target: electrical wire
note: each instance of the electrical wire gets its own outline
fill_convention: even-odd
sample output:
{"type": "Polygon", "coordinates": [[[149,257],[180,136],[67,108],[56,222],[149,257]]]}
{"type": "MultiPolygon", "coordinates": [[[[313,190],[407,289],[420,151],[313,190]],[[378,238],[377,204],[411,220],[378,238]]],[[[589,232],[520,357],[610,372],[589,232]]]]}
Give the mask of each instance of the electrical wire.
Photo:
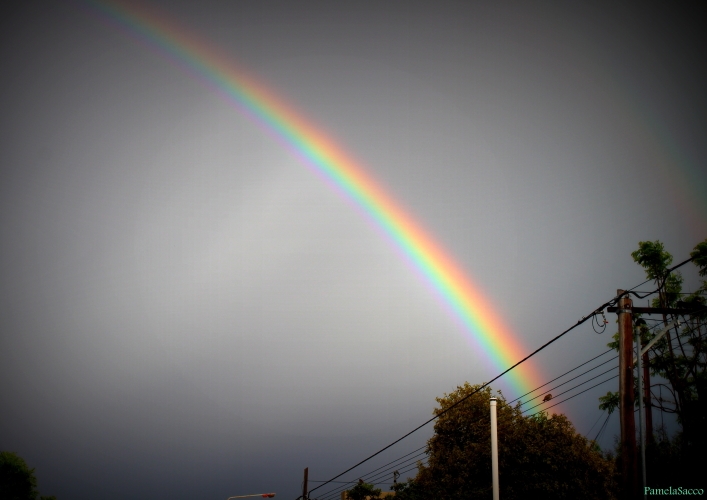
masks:
{"type": "Polygon", "coordinates": [[[546,411],[550,408],[569,400],[586,392],[613,379],[618,378],[618,374],[617,374],[580,392],[561,401],[559,401],[552,405],[529,416],[531,417],[546,411]]]}
{"type": "Polygon", "coordinates": [[[599,436],[602,434],[606,427],[611,414],[609,413],[603,424],[600,428],[597,434],[593,440],[595,443],[598,442],[599,436]]]}
{"type": "MultiPolygon", "coordinates": [[[[617,369],[617,367],[613,367],[597,375],[558,394],[556,397],[558,397],[569,392],[594,380],[608,373],[617,369]]],[[[552,400],[547,400],[549,401],[544,401],[526,409],[522,410],[522,414],[545,403],[552,400]]]]}
{"type": "Polygon", "coordinates": [[[426,452],[422,452],[400,463],[383,470],[374,475],[366,477],[364,480],[367,482],[375,484],[379,480],[391,473],[398,468],[411,466],[410,462],[415,462],[412,466],[413,468],[417,466],[415,464],[420,461],[419,458],[427,454],[426,452]]]}
{"type": "MultiPolygon", "coordinates": [[[[426,445],[401,457],[379,467],[358,477],[368,483],[379,484],[383,484],[376,479],[386,472],[401,466],[401,463],[387,469],[372,476],[372,474],[380,469],[396,462],[415,452],[427,447],[426,445]]],[[[346,486],[342,487],[340,486],[319,495],[320,500],[327,500],[333,498],[338,494],[348,489],[346,486]]],[[[512,415],[506,417],[501,414],[497,416],[499,428],[508,422],[512,422],[516,417],[512,415]]],[[[339,484],[354,485],[358,479],[348,481],[331,481],[339,484]]],[[[490,422],[490,415],[486,415],[476,423],[481,424],[490,422]]],[[[400,471],[401,474],[416,469],[417,463],[406,469],[400,471]]],[[[417,454],[418,457],[427,454],[427,451],[417,454]]],[[[512,406],[504,401],[500,404],[509,406],[512,406]]],[[[408,458],[407,462],[411,461],[408,458]]]]}
{"type": "MultiPolygon", "coordinates": [[[[422,450],[427,448],[427,443],[425,445],[387,463],[382,465],[375,469],[360,476],[360,478],[370,477],[373,474],[386,467],[396,463],[412,454],[419,453],[415,456],[418,456],[426,452],[418,453],[422,450]]],[[[340,483],[348,484],[352,484],[356,482],[356,480],[352,480],[350,481],[341,481],[340,483]]],[[[334,490],[330,490],[322,495],[325,495],[337,489],[335,487],[334,490]]],[[[390,468],[396,467],[400,464],[398,464],[390,468]]],[[[332,480],[328,482],[333,482],[332,480]]]]}
{"type": "MultiPolygon", "coordinates": [[[[576,376],[569,380],[552,388],[548,389],[547,390],[547,391],[551,391],[560,386],[585,374],[607,363],[607,362],[615,359],[618,358],[618,355],[609,360],[591,369],[586,371],[581,374],[576,376]]],[[[608,370],[586,381],[581,383],[568,390],[563,392],[556,396],[563,394],[564,394],[586,383],[599,377],[604,374],[605,374],[612,370],[608,370]]],[[[688,334],[692,332],[696,329],[699,328],[699,325],[695,325],[697,326],[694,326],[689,330],[686,332],[682,332],[688,334]]],[[[662,323],[655,325],[652,328],[651,326],[651,330],[654,330],[664,325],[662,323]]],[[[544,402],[542,403],[541,403],[525,410],[524,411],[524,412],[541,405],[541,404],[546,403],[544,402]]],[[[532,398],[524,403],[521,404],[523,404],[527,403],[540,396],[541,395],[539,395],[532,398]]],[[[606,352],[609,352],[613,350],[614,349],[610,349],[610,350],[605,352],[600,355],[606,354],[606,352]]],[[[672,343],[675,344],[677,343],[677,340],[673,340],[672,343]]],[[[564,374],[554,379],[552,380],[555,380],[564,375],[564,374]]],[[[595,359],[600,356],[594,358],[593,357],[591,361],[595,359]]],[[[587,363],[586,362],[581,365],[578,366],[581,366],[587,363]]],[[[565,401],[571,398],[566,398],[568,399],[562,400],[565,401]]],[[[679,347],[676,345],[674,345],[674,347],[679,347]]],[[[570,372],[573,371],[575,369],[571,370],[570,371],[570,372]]],[[[707,307],[703,308],[706,309],[707,309],[707,307]]],[[[581,392],[585,392],[587,391],[583,391],[581,392]]],[[[595,424],[593,425],[596,425],[596,421],[595,424]]],[[[565,372],[568,373],[569,373],[569,372],[565,372]]],[[[539,386],[542,387],[544,386],[539,386]]],[[[558,404],[560,403],[555,403],[558,404]]],[[[590,431],[591,433],[591,428],[590,431]]]]}
{"type": "Polygon", "coordinates": [[[428,453],[423,452],[410,458],[399,464],[390,467],[369,478],[370,480],[379,479],[380,476],[383,476],[395,469],[402,466],[408,466],[412,460],[416,462],[419,461],[418,458],[428,453]]]}
{"type": "MultiPolygon", "coordinates": [[[[361,478],[367,478],[363,480],[368,483],[377,484],[382,484],[376,480],[380,478],[381,474],[384,474],[390,470],[397,467],[399,468],[402,464],[397,464],[396,466],[390,467],[386,470],[380,472],[374,476],[370,476],[366,475],[361,478]]],[[[564,394],[573,390],[580,386],[592,381],[611,371],[616,368],[611,368],[611,369],[597,375],[575,386],[560,394],[564,394]]],[[[348,488],[345,487],[333,490],[322,495],[322,499],[325,500],[329,497],[334,498],[330,495],[335,495],[348,488]]],[[[583,393],[592,388],[602,384],[617,377],[616,375],[608,379],[597,384],[588,389],[563,400],[557,403],[558,404],[564,401],[571,399],[576,396],[583,393]]],[[[613,361],[617,356],[616,356],[587,371],[586,371],[570,380],[573,380],[580,376],[589,372],[605,364],[610,361],[613,361]]],[[[416,468],[418,464],[415,464],[406,469],[404,469],[401,473],[407,472],[416,468]]],[[[602,413],[589,431],[588,433],[591,431],[601,418],[603,415],[603,411],[602,413]]],[[[356,480],[344,483],[345,484],[354,484],[356,480]]],[[[603,353],[596,357],[589,361],[591,361],[602,355],[607,353],[603,353]]],[[[415,459],[416,457],[411,458],[413,459],[409,459],[405,462],[408,462],[415,459]]],[[[418,457],[427,453],[423,452],[418,455],[418,457]]],[[[539,405],[535,406],[527,409],[526,411],[534,408],[539,405]]],[[[490,417],[481,420],[490,420],[490,417]]],[[[581,364],[580,366],[584,366],[587,362],[581,364]]],[[[537,414],[541,412],[536,412],[533,416],[537,414]]],[[[401,459],[397,460],[389,463],[393,463],[401,459]]],[[[502,424],[502,421],[499,421],[499,424],[502,424]]],[[[510,417],[511,421],[514,417],[510,417]]],[[[382,466],[379,468],[386,467],[382,466]]],[[[574,370],[573,368],[570,372],[574,370]]],[[[605,426],[603,424],[602,428],[605,426]]],[[[566,383],[570,381],[566,381],[566,383]]],[[[511,403],[505,403],[510,404],[511,403]]]]}
{"type": "MultiPolygon", "coordinates": [[[[380,476],[385,474],[393,469],[398,468],[405,462],[399,463],[382,471],[377,474],[371,475],[387,466],[397,462],[414,453],[427,447],[426,445],[399,458],[387,463],[365,474],[358,476],[367,483],[382,484],[378,479],[380,476]]],[[[339,486],[335,488],[319,495],[320,500],[326,500],[329,498],[333,498],[338,494],[348,489],[348,486],[339,486]]],[[[499,426],[503,426],[507,421],[513,421],[515,417],[513,415],[506,417],[499,415],[498,420],[499,426]]],[[[349,485],[355,485],[357,478],[349,481],[331,481],[334,483],[349,485]]],[[[490,422],[490,415],[486,415],[476,423],[481,424],[484,422],[490,422]]],[[[408,462],[416,458],[428,454],[425,451],[405,461],[408,462]]],[[[410,465],[410,468],[399,471],[402,473],[415,469],[417,465],[410,465]]],[[[501,404],[512,406],[508,403],[504,401],[501,404]]]]}
{"type": "Polygon", "coordinates": [[[604,314],[602,310],[601,314],[603,319],[600,326],[600,324],[596,314],[592,316],[592,327],[596,334],[603,334],[607,327],[608,323],[604,314]],[[596,328],[595,326],[595,322],[597,326],[596,328]]]}
{"type": "MultiPolygon", "coordinates": [[[[318,496],[318,500],[327,500],[335,498],[343,492],[349,489],[357,483],[358,479],[346,482],[349,486],[325,492],[318,496]]],[[[382,481],[376,477],[366,478],[365,476],[361,476],[361,480],[366,483],[371,484],[375,486],[382,485],[394,484],[394,482],[382,481]]],[[[401,475],[416,469],[419,464],[425,465],[424,461],[418,460],[415,464],[407,465],[399,471],[400,475],[401,475]]]]}
{"type": "Polygon", "coordinates": [[[585,435],[585,438],[589,437],[588,436],[599,421],[603,416],[606,411],[607,410],[602,410],[602,411],[599,416],[595,422],[590,428],[585,435]]]}
{"type": "MultiPolygon", "coordinates": [[[[546,390],[546,391],[543,392],[548,392],[553,391],[558,388],[594,370],[618,358],[619,356],[617,355],[590,369],[585,371],[578,375],[564,382],[546,390]]],[[[526,401],[521,403],[521,406],[525,404],[529,403],[535,399],[539,398],[542,394],[542,393],[526,401]]],[[[564,394],[564,392],[557,395],[564,394]]],[[[547,400],[550,401],[550,399],[547,400]]]]}
{"type": "MultiPolygon", "coordinates": [[[[605,351],[600,354],[562,374],[547,382],[516,398],[508,403],[511,404],[530,394],[547,385],[557,380],[579,368],[604,355],[608,353],[613,351],[613,349],[608,349],[610,350],[605,351]]],[[[542,392],[548,392],[547,391],[542,392]]]]}

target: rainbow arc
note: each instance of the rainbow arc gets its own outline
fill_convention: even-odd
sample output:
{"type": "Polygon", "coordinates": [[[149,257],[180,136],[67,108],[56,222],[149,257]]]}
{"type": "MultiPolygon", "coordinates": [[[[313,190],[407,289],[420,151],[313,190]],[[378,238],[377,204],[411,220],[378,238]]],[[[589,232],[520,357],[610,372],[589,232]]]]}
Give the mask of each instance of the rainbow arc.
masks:
{"type": "MultiPolygon", "coordinates": [[[[479,287],[475,286],[463,270],[393,197],[380,186],[365,168],[323,132],[251,74],[218,49],[208,44],[162,14],[135,3],[100,2],[92,4],[114,24],[151,46],[160,48],[163,53],[217,89],[242,111],[259,123],[264,125],[287,147],[292,150],[312,169],[352,200],[385,232],[453,313],[465,332],[480,349],[478,356],[488,357],[500,372],[523,358],[528,352],[504,322],[479,287]]],[[[541,377],[532,362],[526,362],[509,374],[512,386],[521,394],[540,384],[541,377]]]]}

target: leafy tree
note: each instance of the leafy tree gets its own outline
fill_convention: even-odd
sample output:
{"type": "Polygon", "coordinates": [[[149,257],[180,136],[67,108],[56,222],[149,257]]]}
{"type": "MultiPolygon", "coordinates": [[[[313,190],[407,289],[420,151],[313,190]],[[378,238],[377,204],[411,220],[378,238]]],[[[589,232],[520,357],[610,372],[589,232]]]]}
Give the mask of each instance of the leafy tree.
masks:
{"type": "MultiPolygon", "coordinates": [[[[505,499],[548,498],[562,499],[566,498],[603,499],[615,497],[616,488],[614,463],[602,455],[594,443],[579,435],[564,415],[548,415],[542,412],[532,416],[523,416],[519,404],[514,407],[507,404],[499,391],[497,406],[500,496],[505,499]]],[[[439,414],[465,397],[470,396],[436,421],[434,435],[428,442],[428,463],[418,466],[416,498],[455,499],[489,498],[491,494],[490,400],[492,393],[489,386],[477,392],[480,386],[466,383],[454,392],[436,400],[441,406],[434,411],[439,414]]]]}
{"type": "Polygon", "coordinates": [[[0,499],[7,500],[35,500],[38,494],[37,489],[37,481],[34,475],[34,469],[29,469],[25,461],[15,453],[7,451],[0,452],[0,499]]]}
{"type": "MultiPolygon", "coordinates": [[[[699,275],[703,277],[707,275],[707,239],[697,245],[690,254],[695,264],[699,269],[699,275]]],[[[707,282],[703,281],[703,288],[707,288],[707,282]]]]}
{"type": "Polygon", "coordinates": [[[380,498],[381,489],[377,488],[372,484],[366,483],[361,480],[351,489],[346,491],[348,500],[369,500],[376,499],[380,498]]]}
{"type": "MultiPolygon", "coordinates": [[[[0,500],[36,500],[38,495],[37,486],[37,480],[34,474],[34,469],[29,469],[25,461],[14,452],[5,451],[0,453],[0,500]]],[[[56,500],[56,496],[41,496],[38,500],[56,500]]]]}

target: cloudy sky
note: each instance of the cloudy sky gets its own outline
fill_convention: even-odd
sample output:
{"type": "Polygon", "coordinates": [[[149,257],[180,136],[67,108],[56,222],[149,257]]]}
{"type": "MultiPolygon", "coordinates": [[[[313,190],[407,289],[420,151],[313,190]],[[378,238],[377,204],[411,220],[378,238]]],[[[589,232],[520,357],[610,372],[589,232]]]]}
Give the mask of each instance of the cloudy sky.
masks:
{"type": "MultiPolygon", "coordinates": [[[[66,498],[215,498],[267,491],[295,499],[306,466],[313,481],[328,479],[430,418],[436,398],[466,381],[479,384],[497,374],[482,351],[386,235],[354,203],[328,185],[274,135],[170,55],[85,2],[20,1],[3,11],[0,38],[2,129],[0,200],[0,449],[19,452],[37,472],[41,493],[66,498]]],[[[692,8],[569,3],[367,2],[182,2],[149,0],[146,4],[251,72],[359,162],[459,264],[530,352],[645,275],[629,256],[641,240],[661,240],[679,263],[707,234],[707,112],[703,21],[692,8]]],[[[604,351],[615,324],[600,336],[585,324],[532,360],[547,380],[604,351]]],[[[583,435],[600,417],[596,397],[616,388],[610,382],[561,406],[583,435]]],[[[424,429],[384,455],[388,461],[424,444],[432,429],[424,429]]],[[[619,424],[612,420],[600,443],[609,449],[619,424]]],[[[695,271],[685,268],[686,289],[696,288],[695,271]]],[[[517,388],[503,380],[496,384],[511,399],[517,388]]]]}

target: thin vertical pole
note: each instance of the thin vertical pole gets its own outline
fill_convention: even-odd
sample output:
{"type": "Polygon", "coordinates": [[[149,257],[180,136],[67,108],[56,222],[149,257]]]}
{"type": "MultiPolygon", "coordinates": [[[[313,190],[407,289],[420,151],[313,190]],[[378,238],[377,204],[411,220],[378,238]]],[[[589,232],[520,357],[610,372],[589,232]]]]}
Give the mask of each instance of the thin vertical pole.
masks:
{"type": "MultiPolygon", "coordinates": [[[[649,354],[647,351],[643,356],[642,362],[643,364],[644,399],[646,430],[646,442],[648,446],[652,446],[654,443],[652,409],[652,405],[651,384],[649,364],[649,354]]],[[[647,306],[650,307],[650,302],[647,300],[647,306]]]]}
{"type": "Polygon", "coordinates": [[[497,427],[496,408],[497,400],[495,397],[491,397],[490,402],[491,428],[491,443],[492,465],[493,500],[499,500],[499,488],[498,465],[498,454],[497,431],[497,427]]]}
{"type": "Polygon", "coordinates": [[[650,389],[651,387],[648,352],[643,355],[642,364],[643,362],[643,372],[644,392],[643,396],[645,409],[644,413],[645,417],[646,433],[646,441],[647,445],[652,445],[654,442],[653,429],[652,408],[651,393],[650,389]]]}
{"type": "Polygon", "coordinates": [[[308,467],[304,469],[304,474],[303,487],[302,498],[303,500],[307,500],[308,488],[308,467]]]}
{"type": "Polygon", "coordinates": [[[645,451],[646,443],[646,423],[645,415],[642,410],[643,404],[643,387],[641,345],[640,333],[636,334],[637,364],[638,389],[639,405],[639,433],[641,452],[641,471],[642,475],[641,490],[644,491],[643,497],[645,498],[646,474],[646,455],[645,451]]]}

